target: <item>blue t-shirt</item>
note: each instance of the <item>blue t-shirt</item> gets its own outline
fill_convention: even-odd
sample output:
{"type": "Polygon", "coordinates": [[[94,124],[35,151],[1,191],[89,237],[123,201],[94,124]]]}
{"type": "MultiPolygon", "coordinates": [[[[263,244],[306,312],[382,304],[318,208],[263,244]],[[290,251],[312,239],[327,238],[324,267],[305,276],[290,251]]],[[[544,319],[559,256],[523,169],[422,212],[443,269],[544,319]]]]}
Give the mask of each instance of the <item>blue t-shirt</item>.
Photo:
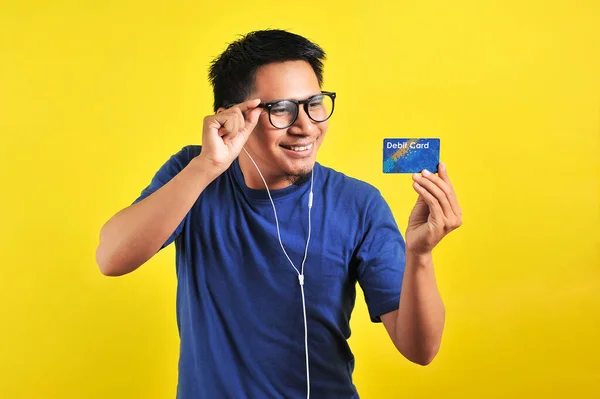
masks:
{"type": "MultiPolygon", "coordinates": [[[[302,299],[297,273],[286,258],[279,244],[272,205],[265,190],[251,189],[246,185],[237,158],[229,169],[207,186],[184,219],[162,248],[175,241],[176,248],[177,298],[176,305],[180,344],[179,372],[177,394],[178,399],[306,398],[306,372],[302,299]]],[[[398,308],[405,262],[405,243],[388,205],[376,188],[316,163],[314,167],[314,199],[311,214],[311,237],[304,269],[311,393],[311,398],[359,398],[352,380],[354,357],[347,342],[350,335],[350,318],[355,302],[357,281],[362,288],[372,321],[380,322],[379,316],[398,308]]],[[[282,242],[292,261],[300,269],[304,253],[308,229],[308,197],[311,184],[309,180],[271,192],[278,216],[282,242]]],[[[201,150],[201,146],[186,146],[165,163],[135,202],[142,200],[165,184],[185,167],[201,150]]]]}

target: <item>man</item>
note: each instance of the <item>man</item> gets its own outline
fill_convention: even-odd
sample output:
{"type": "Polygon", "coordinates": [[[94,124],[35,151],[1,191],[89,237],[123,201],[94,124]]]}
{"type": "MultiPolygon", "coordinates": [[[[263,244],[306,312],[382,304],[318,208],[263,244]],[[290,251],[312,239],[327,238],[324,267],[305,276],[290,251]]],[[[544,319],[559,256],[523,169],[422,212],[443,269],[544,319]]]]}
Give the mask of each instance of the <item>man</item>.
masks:
{"type": "Polygon", "coordinates": [[[425,365],[432,361],[439,349],[444,322],[444,308],[436,286],[431,252],[444,235],[461,225],[461,211],[443,163],[436,174],[425,172],[413,177],[418,200],[410,216],[405,242],[384,199],[376,188],[316,163],[317,152],[324,139],[335,102],[335,93],[321,91],[324,51],[303,37],[279,29],[254,32],[231,44],[211,66],[210,77],[214,90],[214,113],[203,120],[202,146],[187,146],[170,158],[134,203],[111,218],[102,229],[96,259],[103,273],[112,277],[131,273],[172,242],[176,243],[177,301],[177,320],[181,340],[177,397],[184,398],[359,398],[351,379],[355,361],[346,339],[350,336],[349,322],[355,299],[357,282],[362,286],[372,321],[382,322],[399,352],[412,362],[425,365]]]}

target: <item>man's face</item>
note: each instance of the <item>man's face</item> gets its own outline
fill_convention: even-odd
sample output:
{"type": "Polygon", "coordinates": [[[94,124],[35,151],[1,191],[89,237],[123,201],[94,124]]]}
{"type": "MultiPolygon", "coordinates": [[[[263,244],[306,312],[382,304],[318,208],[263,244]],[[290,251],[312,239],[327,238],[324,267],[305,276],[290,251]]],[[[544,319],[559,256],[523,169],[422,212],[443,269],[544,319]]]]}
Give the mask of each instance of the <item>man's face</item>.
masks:
{"type": "MultiPolygon", "coordinates": [[[[284,129],[275,128],[270,122],[266,108],[260,117],[258,124],[246,143],[246,147],[261,169],[262,173],[276,180],[284,178],[293,182],[299,177],[310,173],[315,163],[317,152],[324,138],[328,125],[327,121],[318,123],[310,119],[302,105],[299,107],[297,120],[290,126],[284,129]]],[[[290,61],[281,63],[274,63],[263,66],[257,71],[255,81],[255,91],[250,98],[260,98],[262,103],[284,100],[304,100],[321,92],[317,78],[310,64],[304,61],[290,61]]]]}

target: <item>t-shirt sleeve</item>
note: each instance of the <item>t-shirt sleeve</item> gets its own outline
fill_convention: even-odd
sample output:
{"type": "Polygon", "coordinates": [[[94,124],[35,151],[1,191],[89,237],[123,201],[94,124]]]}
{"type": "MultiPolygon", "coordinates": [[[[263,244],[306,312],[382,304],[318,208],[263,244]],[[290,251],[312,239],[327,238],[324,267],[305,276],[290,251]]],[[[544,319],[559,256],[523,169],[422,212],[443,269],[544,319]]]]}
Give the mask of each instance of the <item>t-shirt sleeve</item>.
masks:
{"type": "Polygon", "coordinates": [[[381,322],[380,316],[394,310],[398,309],[405,266],[405,242],[394,218],[391,209],[378,191],[368,205],[365,214],[362,236],[356,253],[357,263],[357,277],[364,294],[370,317],[372,322],[381,322]]]}
{"type": "MultiPolygon", "coordinates": [[[[161,167],[155,174],[148,186],[144,188],[139,196],[132,204],[138,203],[155,192],[167,183],[187,166],[192,159],[200,153],[200,146],[188,146],[183,148],[178,152],[172,155],[161,167]]],[[[173,233],[169,237],[160,249],[164,248],[171,244],[182,232],[188,216],[186,215],[173,233]]]]}

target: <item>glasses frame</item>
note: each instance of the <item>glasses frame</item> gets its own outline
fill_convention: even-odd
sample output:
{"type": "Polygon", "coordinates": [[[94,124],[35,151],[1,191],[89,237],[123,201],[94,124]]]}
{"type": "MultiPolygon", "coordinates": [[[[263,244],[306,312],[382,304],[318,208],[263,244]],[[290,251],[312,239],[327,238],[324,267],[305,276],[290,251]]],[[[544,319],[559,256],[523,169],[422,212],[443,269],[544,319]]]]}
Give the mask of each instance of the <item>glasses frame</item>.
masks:
{"type": "Polygon", "coordinates": [[[300,106],[302,105],[307,116],[313,121],[319,123],[327,121],[333,114],[335,107],[336,92],[323,91],[319,94],[316,94],[305,100],[280,100],[272,102],[265,103],[261,103],[256,107],[267,109],[268,111],[269,121],[274,128],[281,129],[285,129],[291,126],[295,123],[297,119],[299,114],[300,106]],[[271,118],[271,109],[276,105],[285,101],[290,102],[295,104],[297,108],[296,114],[292,121],[288,125],[283,127],[275,126],[271,118]],[[332,107],[331,111],[329,115],[326,119],[320,121],[315,119],[310,116],[308,109],[308,104],[312,101],[317,97],[322,95],[330,97],[332,101],[332,107]]]}

